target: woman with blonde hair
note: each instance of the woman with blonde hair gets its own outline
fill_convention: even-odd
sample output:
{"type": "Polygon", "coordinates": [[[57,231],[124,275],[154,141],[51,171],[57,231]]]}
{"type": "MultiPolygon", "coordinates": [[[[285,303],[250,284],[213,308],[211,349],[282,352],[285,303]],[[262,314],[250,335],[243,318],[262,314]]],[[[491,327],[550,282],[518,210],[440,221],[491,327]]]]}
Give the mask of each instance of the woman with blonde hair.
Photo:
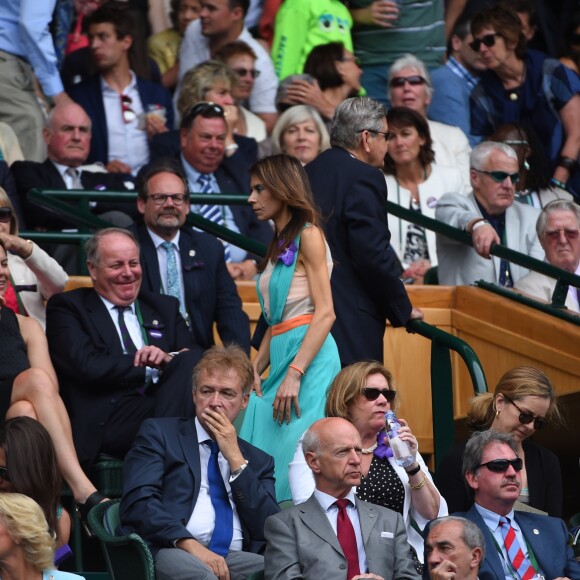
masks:
{"type": "MultiPolygon", "coordinates": [[[[339,417],[350,421],[361,435],[362,447],[362,481],[355,491],[358,498],[399,512],[403,516],[409,544],[413,548],[411,555],[418,570],[421,570],[423,559],[423,539],[419,530],[423,530],[428,521],[448,514],[446,503],[433,483],[427,467],[418,451],[418,444],[405,419],[398,418],[402,426],[399,432],[401,439],[407,442],[415,458],[413,464],[405,468],[397,465],[389,446],[385,431],[385,413],[390,410],[396,411],[400,397],[391,372],[377,361],[361,361],[343,368],[335,378],[328,390],[325,411],[325,417],[339,417]]],[[[305,502],[314,491],[314,478],[305,460],[300,439],[289,469],[289,478],[294,504],[305,502]]]]}
{"type": "Polygon", "coordinates": [[[319,224],[318,213],[314,205],[307,176],[300,162],[294,156],[276,155],[261,160],[251,168],[251,194],[248,200],[259,221],[273,220],[275,232],[264,260],[259,266],[257,289],[263,314],[268,327],[253,363],[256,376],[255,391],[251,398],[239,436],[275,457],[276,465],[276,492],[278,501],[291,499],[287,468],[300,435],[315,421],[323,417],[326,389],[340,369],[338,350],[330,331],[335,319],[330,282],[332,261],[329,248],[319,224]],[[270,366],[268,379],[261,383],[260,376],[270,366]]]}
{"type": "MultiPolygon", "coordinates": [[[[477,431],[489,429],[513,435],[518,447],[518,456],[525,461],[521,473],[520,502],[547,513],[552,516],[560,517],[562,513],[562,483],[560,465],[557,456],[549,450],[536,444],[529,438],[547,423],[561,424],[562,420],[554,387],[546,375],[540,370],[530,366],[518,366],[505,373],[500,379],[493,393],[483,393],[474,398],[467,415],[469,427],[477,431]]],[[[465,442],[454,447],[439,464],[435,477],[436,484],[447,501],[451,512],[466,511],[473,503],[468,494],[462,474],[462,461],[465,442]]]]}
{"type": "Polygon", "coordinates": [[[7,251],[10,274],[9,286],[4,295],[7,306],[12,310],[20,314],[33,317],[45,328],[45,303],[53,294],[63,291],[68,278],[67,274],[60,265],[34,242],[19,237],[18,220],[12,204],[6,191],[0,187],[0,238],[7,251]]]}
{"type": "Polygon", "coordinates": [[[37,503],[27,496],[17,493],[0,493],[0,535],[2,539],[2,550],[0,550],[0,577],[4,580],[68,580],[84,578],[75,574],[59,571],[54,568],[54,557],[55,541],[54,537],[50,532],[43,511],[37,503]]]}

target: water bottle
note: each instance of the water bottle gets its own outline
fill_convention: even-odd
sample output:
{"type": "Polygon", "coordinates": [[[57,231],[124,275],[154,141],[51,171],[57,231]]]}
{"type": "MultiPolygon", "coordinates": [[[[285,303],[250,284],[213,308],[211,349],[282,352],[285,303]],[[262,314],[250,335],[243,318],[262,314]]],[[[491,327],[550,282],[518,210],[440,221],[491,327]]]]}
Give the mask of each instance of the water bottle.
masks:
{"type": "Polygon", "coordinates": [[[407,467],[413,464],[415,460],[415,456],[411,452],[408,443],[400,439],[398,431],[401,426],[396,417],[393,411],[390,410],[385,413],[385,418],[387,425],[387,434],[389,439],[389,443],[393,451],[393,454],[398,465],[403,467],[407,467]]]}

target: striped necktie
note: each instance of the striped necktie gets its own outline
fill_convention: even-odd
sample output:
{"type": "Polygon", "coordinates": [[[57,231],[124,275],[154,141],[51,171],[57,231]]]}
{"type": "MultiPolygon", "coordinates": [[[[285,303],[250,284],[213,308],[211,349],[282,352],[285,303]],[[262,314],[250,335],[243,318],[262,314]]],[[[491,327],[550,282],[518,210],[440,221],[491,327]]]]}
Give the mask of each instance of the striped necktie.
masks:
{"type": "Polygon", "coordinates": [[[164,241],[161,245],[166,252],[166,264],[167,268],[166,272],[167,282],[167,286],[166,290],[167,294],[176,298],[180,301],[180,310],[182,310],[181,305],[181,295],[177,262],[174,249],[174,245],[172,242],[164,241]]]}
{"type": "Polygon", "coordinates": [[[504,517],[500,517],[499,523],[506,551],[513,568],[522,580],[529,580],[535,577],[535,571],[529,559],[524,554],[517,539],[515,532],[510,523],[509,518],[504,517]]]}
{"type": "Polygon", "coordinates": [[[126,310],[130,310],[130,307],[119,306],[115,306],[118,312],[118,323],[121,334],[121,337],[123,348],[126,354],[135,354],[138,350],[136,346],[131,337],[125,322],[124,314],[126,310]]]}
{"type": "MultiPolygon", "coordinates": [[[[225,228],[224,210],[224,206],[204,204],[200,208],[200,212],[201,216],[225,228]]],[[[197,181],[200,186],[200,193],[210,195],[215,193],[212,188],[211,177],[209,174],[200,174],[200,175],[197,181]]],[[[227,242],[222,241],[224,248],[225,262],[231,262],[231,257],[229,245],[227,242]]]]}

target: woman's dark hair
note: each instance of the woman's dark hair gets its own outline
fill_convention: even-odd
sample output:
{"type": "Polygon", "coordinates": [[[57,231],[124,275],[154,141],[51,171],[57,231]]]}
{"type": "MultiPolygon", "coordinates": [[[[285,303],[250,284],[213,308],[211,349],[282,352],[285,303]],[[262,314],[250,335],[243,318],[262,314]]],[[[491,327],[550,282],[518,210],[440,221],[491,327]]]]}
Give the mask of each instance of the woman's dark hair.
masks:
{"type": "Polygon", "coordinates": [[[568,57],[573,61],[580,70],[580,50],[572,51],[571,45],[575,43],[578,47],[578,42],[573,43],[576,36],[576,30],[580,25],[580,10],[576,10],[571,16],[564,34],[561,38],[561,45],[559,53],[559,57],[568,57]]]}
{"type": "Polygon", "coordinates": [[[474,37],[486,28],[493,28],[496,33],[514,44],[516,57],[521,60],[525,57],[526,41],[523,33],[521,21],[518,15],[510,8],[504,7],[502,1],[491,7],[483,10],[475,15],[471,22],[471,30],[474,37]]]}
{"type": "Polygon", "coordinates": [[[269,191],[273,196],[281,201],[289,208],[292,217],[286,226],[279,234],[274,236],[264,260],[258,268],[262,271],[269,261],[274,262],[278,257],[293,241],[306,223],[318,226],[320,220],[318,211],[314,203],[307,175],[301,163],[293,156],[282,154],[265,157],[253,165],[250,170],[251,176],[256,177],[269,191]]]}
{"type": "Polygon", "coordinates": [[[304,69],[304,73],[312,75],[318,82],[321,90],[343,86],[344,81],[336,66],[336,62],[343,58],[345,48],[342,42],[332,42],[314,47],[309,54],[305,63],[304,69]]]}
{"type": "MultiPolygon", "coordinates": [[[[410,127],[415,128],[420,137],[426,141],[420,148],[419,159],[424,168],[435,160],[435,154],[433,150],[433,144],[427,120],[421,115],[412,109],[405,107],[394,107],[387,112],[387,119],[389,130],[392,128],[400,129],[410,127]]],[[[391,156],[387,153],[384,164],[384,171],[389,174],[396,175],[396,165],[391,156]]]]}
{"type": "Polygon", "coordinates": [[[36,420],[26,417],[18,417],[5,421],[0,427],[0,447],[5,451],[8,476],[15,492],[25,495],[36,501],[43,510],[51,532],[58,536],[57,515],[62,482],[56,459],[55,449],[50,436],[45,428],[36,420]]]}

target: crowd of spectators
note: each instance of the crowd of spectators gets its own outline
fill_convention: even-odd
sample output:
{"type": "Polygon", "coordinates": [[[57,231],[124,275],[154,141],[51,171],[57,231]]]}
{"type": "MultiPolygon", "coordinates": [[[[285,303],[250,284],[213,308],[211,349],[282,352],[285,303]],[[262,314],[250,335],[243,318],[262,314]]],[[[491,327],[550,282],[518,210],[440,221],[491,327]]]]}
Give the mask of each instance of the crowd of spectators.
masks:
{"type": "MultiPolygon", "coordinates": [[[[425,0],[418,4],[385,0],[75,0],[0,0],[0,265],[1,407],[7,421],[0,431],[0,492],[23,493],[39,502],[55,546],[65,549],[71,523],[58,503],[58,470],[71,488],[82,518],[105,497],[90,482],[99,453],[128,459],[122,513],[125,529],[140,532],[154,550],[159,578],[181,578],[192,561],[173,561],[177,549],[200,563],[193,578],[242,578],[264,567],[259,552],[283,557],[263,529],[271,515],[270,536],[290,543],[301,516],[277,517],[277,502],[316,497],[324,510],[329,495],[353,504],[328,517],[346,558],[339,574],[373,578],[358,529],[358,564],[337,528],[348,510],[361,512],[354,525],[366,526],[365,500],[402,514],[386,524],[400,526],[410,547],[400,577],[416,578],[425,565],[439,579],[460,563],[430,562],[423,552],[426,522],[473,505],[459,490],[466,483],[458,468],[465,447],[454,451],[444,477],[432,479],[404,419],[400,434],[413,451],[413,465],[406,469],[372,452],[385,430],[384,412],[396,407],[394,379],[382,365],[385,325],[403,326],[424,316],[410,301],[405,286],[436,278],[444,285],[467,285],[483,280],[550,303],[556,281],[493,255],[497,243],[580,276],[580,7],[573,0],[558,2],[558,10],[535,0],[425,0]],[[31,242],[20,232],[76,232],[78,215],[104,219],[85,247],[91,287],[64,292],[69,275],[79,274],[80,249],[63,242],[31,242]],[[360,475],[353,497],[326,461],[328,425],[336,426],[347,450],[342,461],[360,475]],[[386,198],[404,208],[468,232],[471,246],[386,213],[386,198]],[[185,224],[190,213],[268,247],[266,258],[185,224]],[[256,281],[262,314],[253,339],[234,281],[256,281]],[[88,201],[66,201],[67,215],[58,215],[34,200],[47,189],[91,191],[88,201]],[[44,451],[42,470],[31,474],[14,457],[35,444],[44,451]],[[212,203],[210,196],[234,193],[248,195],[248,205],[212,203]],[[137,191],[137,203],[102,197],[106,192],[137,191]],[[186,436],[200,449],[193,453],[174,450],[186,436]],[[232,516],[233,523],[215,543],[211,533],[232,516]],[[44,495],[27,478],[51,479],[44,495]],[[232,423],[243,409],[245,413],[238,440],[232,423]],[[144,456],[158,469],[144,477],[144,456]],[[222,343],[235,346],[215,348],[214,325],[222,343]],[[222,473],[221,500],[212,493],[222,473]],[[181,471],[184,461],[192,464],[194,477],[181,471]],[[238,560],[231,552],[252,554],[238,560]],[[184,482],[195,490],[183,495],[184,482]]],[[[559,472],[557,459],[527,439],[546,420],[557,416],[556,397],[547,377],[535,369],[520,367],[503,376],[494,394],[473,405],[483,418],[474,430],[515,434],[515,440],[490,441],[504,455],[487,461],[518,479],[518,500],[553,516],[561,516],[561,488],[539,496],[535,454],[559,472]]],[[[470,571],[487,562],[483,546],[462,536],[476,558],[470,571]]],[[[580,289],[570,286],[565,301],[569,312],[580,313],[580,289]]],[[[267,578],[293,578],[292,574],[266,564],[267,578]]],[[[437,536],[466,524],[455,520],[451,526],[431,525],[437,536]]],[[[19,566],[40,573],[48,560],[32,565],[19,556],[19,566]]],[[[471,488],[483,463],[467,470],[471,488]]]]}

